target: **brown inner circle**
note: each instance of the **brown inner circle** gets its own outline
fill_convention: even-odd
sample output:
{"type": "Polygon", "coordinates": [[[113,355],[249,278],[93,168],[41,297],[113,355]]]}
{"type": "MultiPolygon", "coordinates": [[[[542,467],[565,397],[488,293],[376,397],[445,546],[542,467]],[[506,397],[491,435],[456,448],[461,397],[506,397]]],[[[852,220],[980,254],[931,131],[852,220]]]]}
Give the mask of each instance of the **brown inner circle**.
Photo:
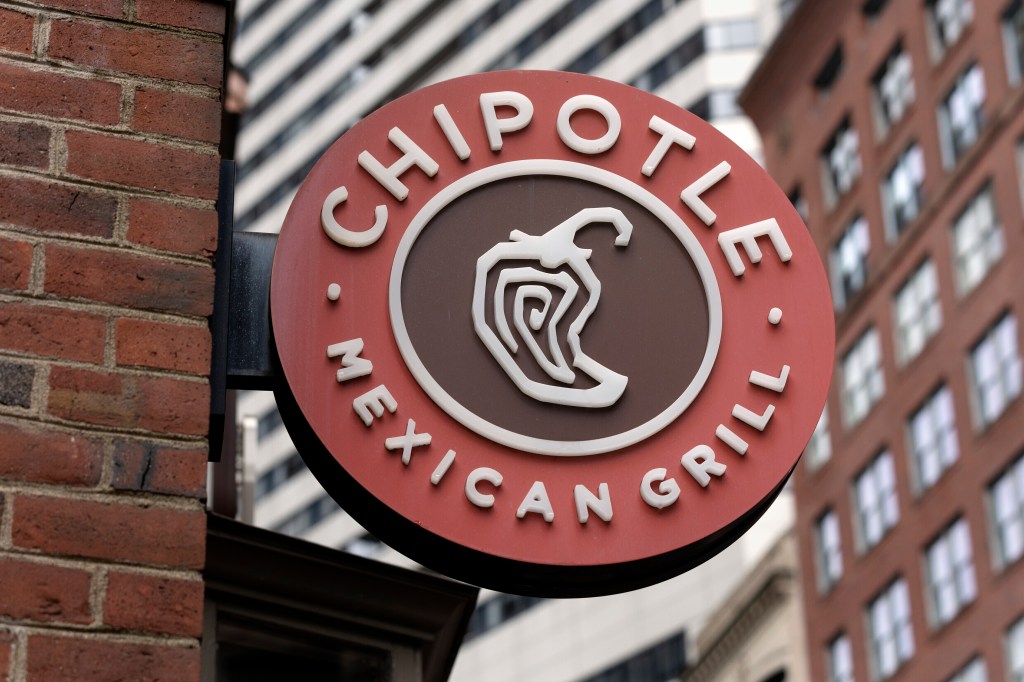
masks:
{"type": "MultiPolygon", "coordinates": [[[[538,175],[496,181],[467,192],[442,209],[419,234],[405,263],[401,291],[403,316],[412,345],[429,374],[458,403],[481,418],[497,426],[525,436],[556,441],[590,440],[612,436],[635,428],[659,415],[683,393],[698,371],[707,349],[709,321],[707,298],[693,260],[671,230],[639,203],[610,189],[579,179],[538,175]],[[614,246],[616,232],[609,223],[593,223],[577,232],[574,243],[593,252],[588,262],[602,285],[596,310],[580,333],[581,350],[606,368],[629,377],[624,393],[613,405],[599,409],[543,403],[521,392],[478,336],[471,316],[477,259],[497,244],[507,242],[512,229],[539,236],[586,208],[610,207],[619,209],[633,225],[632,237],[625,247],[614,246]]],[[[512,356],[530,379],[565,386],[539,369],[514,325],[513,303],[516,286],[507,287],[504,309],[520,349],[512,356]]],[[[589,297],[582,285],[576,300],[556,327],[562,354],[571,367],[572,355],[566,342],[568,328],[589,297]]],[[[505,267],[532,267],[552,273],[535,261],[502,261],[489,272],[487,294],[489,310],[499,271],[505,267]]],[[[596,383],[577,369],[573,388],[586,388],[596,383]]],[[[546,325],[534,335],[540,347],[546,349],[546,325]]],[[[555,308],[562,290],[549,286],[555,308]]],[[[525,317],[541,304],[527,301],[525,317]]],[[[487,320],[493,330],[493,311],[488,310],[487,320]]]]}

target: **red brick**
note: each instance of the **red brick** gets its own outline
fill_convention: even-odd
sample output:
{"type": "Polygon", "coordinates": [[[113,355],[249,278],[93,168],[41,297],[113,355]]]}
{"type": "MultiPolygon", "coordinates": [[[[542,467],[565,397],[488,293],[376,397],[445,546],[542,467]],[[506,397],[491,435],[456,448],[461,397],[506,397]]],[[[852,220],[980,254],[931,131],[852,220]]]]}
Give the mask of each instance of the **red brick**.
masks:
{"type": "Polygon", "coordinates": [[[141,309],[150,309],[206,316],[211,313],[214,284],[213,268],[199,265],[177,263],[121,250],[85,249],[67,245],[49,244],[45,249],[46,269],[44,287],[47,292],[61,296],[78,297],[141,309]]]}
{"type": "Polygon", "coordinates": [[[153,248],[185,254],[212,257],[216,249],[217,227],[217,212],[211,209],[199,209],[176,206],[163,202],[138,199],[131,202],[129,210],[129,222],[127,237],[132,242],[153,248]]]}
{"type": "Polygon", "coordinates": [[[0,7],[0,51],[4,51],[30,55],[32,52],[35,17],[31,15],[6,9],[0,7]]]}
{"type": "Polygon", "coordinates": [[[34,0],[38,4],[42,4],[57,9],[98,15],[116,18],[123,18],[123,0],[34,0]]]}
{"type": "Polygon", "coordinates": [[[112,237],[117,205],[115,198],[83,189],[40,180],[8,177],[0,177],[0,223],[6,223],[51,233],[81,235],[95,237],[112,237]]]}
{"type": "Polygon", "coordinates": [[[216,143],[220,136],[221,106],[219,100],[193,95],[150,88],[139,88],[136,94],[132,127],[137,131],[159,133],[206,142],[216,143]]]}
{"type": "Polygon", "coordinates": [[[221,34],[225,31],[226,14],[224,6],[205,0],[178,0],[172,4],[164,0],[136,0],[138,20],[145,23],[162,24],[221,34]]]}
{"type": "Polygon", "coordinates": [[[14,655],[15,637],[9,630],[0,627],[0,682],[9,682],[10,678],[9,675],[14,655]]]}
{"type": "Polygon", "coordinates": [[[0,121],[0,140],[4,140],[4,144],[0,148],[0,164],[19,167],[46,169],[49,165],[49,153],[50,131],[46,127],[30,123],[20,122],[0,121]]]}
{"type": "Polygon", "coordinates": [[[203,450],[173,448],[158,444],[134,441],[120,441],[115,444],[113,459],[113,473],[112,484],[115,489],[204,498],[206,493],[207,453],[203,450]]]}
{"type": "Polygon", "coordinates": [[[33,250],[32,244],[24,241],[0,238],[0,288],[24,291],[28,288],[30,280],[33,250]]]}
{"type": "Polygon", "coordinates": [[[74,77],[32,68],[17,63],[3,62],[0,66],[0,109],[16,111],[57,118],[81,120],[102,124],[115,124],[119,121],[121,102],[121,87],[117,84],[98,79],[74,77]]]}
{"type": "Polygon", "coordinates": [[[16,548],[40,550],[44,553],[105,560],[197,569],[203,566],[205,546],[205,515],[202,509],[171,509],[52,497],[19,496],[13,500],[12,541],[16,548]]]}
{"type": "Polygon", "coordinates": [[[162,433],[204,436],[208,429],[209,389],[208,384],[160,377],[112,374],[108,372],[55,366],[51,371],[48,410],[54,417],[110,427],[143,429],[162,433]]]}
{"type": "Polygon", "coordinates": [[[128,573],[110,572],[104,609],[104,624],[120,629],[166,634],[199,637],[202,633],[203,601],[203,583],[198,580],[185,580],[128,573]]]}
{"type": "Polygon", "coordinates": [[[82,434],[70,434],[34,426],[0,423],[0,442],[3,446],[0,450],[0,478],[14,480],[52,484],[93,486],[99,482],[102,463],[102,442],[82,434]]]}
{"type": "Polygon", "coordinates": [[[215,87],[220,87],[222,72],[222,43],[157,30],[129,28],[121,26],[67,19],[52,21],[48,51],[48,57],[106,70],[166,79],[215,87]]]}
{"type": "Polygon", "coordinates": [[[0,594],[0,617],[16,620],[86,624],[93,622],[89,603],[91,576],[87,571],[0,557],[0,585],[4,586],[0,594]]]}
{"type": "Polygon", "coordinates": [[[216,198],[219,158],[214,154],[204,154],[145,141],[84,131],[67,131],[68,173],[87,179],[210,199],[216,198]]]}
{"type": "Polygon", "coordinates": [[[41,356],[90,362],[99,362],[103,359],[104,351],[105,322],[102,316],[62,308],[15,302],[0,302],[0,348],[41,356]]]}
{"type": "Polygon", "coordinates": [[[187,372],[200,375],[208,375],[210,367],[211,339],[209,331],[206,327],[189,326],[145,320],[124,318],[116,322],[116,360],[118,365],[146,367],[187,372]]]}
{"type": "Polygon", "coordinates": [[[146,644],[43,635],[33,635],[28,639],[27,654],[28,679],[50,682],[181,682],[200,679],[200,649],[166,645],[146,644]]]}

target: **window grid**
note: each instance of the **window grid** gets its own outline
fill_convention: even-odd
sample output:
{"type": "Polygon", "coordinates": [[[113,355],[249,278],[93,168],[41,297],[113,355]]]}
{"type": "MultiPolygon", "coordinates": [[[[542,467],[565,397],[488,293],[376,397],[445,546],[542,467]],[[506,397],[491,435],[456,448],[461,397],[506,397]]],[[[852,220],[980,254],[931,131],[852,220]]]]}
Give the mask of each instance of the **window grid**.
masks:
{"type": "Polygon", "coordinates": [[[868,413],[873,405],[880,400],[885,391],[885,385],[880,338],[876,328],[872,327],[861,336],[843,358],[843,402],[844,420],[847,427],[853,426],[861,421],[868,413]]]}
{"type": "Polygon", "coordinates": [[[941,58],[947,50],[958,42],[965,29],[973,21],[974,11],[972,0],[931,0],[929,4],[928,21],[929,31],[933,48],[933,56],[937,59],[941,58]]]}
{"type": "Polygon", "coordinates": [[[898,362],[905,364],[916,357],[923,349],[925,345],[939,330],[942,324],[942,315],[938,292],[938,282],[934,263],[929,259],[922,263],[910,276],[897,293],[894,299],[896,353],[898,362]]]}
{"type": "Polygon", "coordinates": [[[980,66],[974,63],[956,79],[952,88],[939,107],[939,120],[940,138],[945,166],[952,167],[978,139],[983,122],[983,107],[985,96],[984,74],[980,66]]]}
{"type": "Polygon", "coordinates": [[[983,659],[979,657],[975,657],[956,673],[946,681],[949,682],[988,682],[987,670],[983,659]]]}
{"type": "Polygon", "coordinates": [[[902,44],[897,44],[873,78],[872,82],[874,111],[877,130],[880,136],[884,136],[893,124],[902,119],[908,107],[915,100],[915,92],[910,54],[903,50],[902,44]]]}
{"type": "Polygon", "coordinates": [[[918,143],[914,143],[899,156],[882,183],[881,193],[886,225],[886,235],[889,241],[895,241],[902,232],[919,214],[923,201],[923,185],[925,176],[924,155],[918,143]]]}
{"type": "Polygon", "coordinates": [[[971,365],[973,377],[974,393],[980,424],[984,427],[994,422],[1021,392],[1021,361],[1018,350],[1016,318],[1011,314],[1007,314],[988,330],[985,335],[971,351],[971,365]]]}
{"type": "Polygon", "coordinates": [[[828,649],[828,682],[854,682],[852,649],[848,636],[841,634],[830,642],[828,649]]]}
{"type": "Polygon", "coordinates": [[[877,545],[889,530],[895,526],[899,520],[899,508],[893,459],[891,453],[886,450],[882,452],[857,476],[854,486],[854,494],[861,544],[865,551],[877,545]]]}
{"type": "Polygon", "coordinates": [[[916,483],[918,491],[926,490],[936,483],[943,473],[957,461],[959,454],[959,447],[952,393],[948,387],[942,386],[930,396],[924,402],[911,416],[908,421],[908,431],[916,483]]]}
{"type": "Polygon", "coordinates": [[[830,509],[820,516],[815,525],[816,553],[819,589],[823,592],[830,590],[842,577],[843,567],[842,553],[838,517],[834,511],[830,509]]]}
{"type": "Polygon", "coordinates": [[[998,566],[1004,567],[1020,559],[1024,554],[1024,455],[1013,462],[1009,467],[992,485],[989,492],[990,506],[990,514],[993,526],[994,542],[998,566]]]}
{"type": "Polygon", "coordinates": [[[830,251],[830,265],[834,306],[837,311],[843,311],[851,300],[866,284],[870,241],[869,227],[866,219],[858,215],[850,223],[830,251]]]}
{"type": "Polygon", "coordinates": [[[905,580],[901,578],[893,582],[870,603],[868,611],[868,620],[872,658],[877,675],[881,680],[892,676],[902,663],[910,659],[914,653],[914,643],[910,614],[909,595],[905,580]]]}
{"type": "Polygon", "coordinates": [[[1013,682],[1024,682],[1024,618],[1021,618],[1013,624],[1007,632],[1006,640],[1008,677],[1013,682]]]}
{"type": "Polygon", "coordinates": [[[859,178],[862,169],[859,151],[859,136],[847,117],[840,125],[822,152],[821,157],[824,179],[823,185],[826,205],[833,206],[839,198],[849,192],[855,181],[859,178]]]}
{"type": "Polygon", "coordinates": [[[804,452],[807,459],[808,467],[813,471],[817,470],[831,458],[832,450],[829,425],[828,405],[826,405],[804,452]]]}
{"type": "Polygon", "coordinates": [[[1002,27],[1006,61],[1008,69],[1009,82],[1013,85],[1019,84],[1024,73],[1024,3],[1019,0],[1014,0],[1004,14],[1002,27]]]}
{"type": "Polygon", "coordinates": [[[961,518],[940,535],[926,550],[926,557],[929,599],[933,624],[938,627],[951,621],[967,605],[975,599],[977,590],[969,527],[966,521],[961,518]]]}
{"type": "Polygon", "coordinates": [[[953,242],[956,274],[959,293],[963,295],[971,291],[984,279],[995,263],[999,261],[1005,251],[1005,244],[1003,232],[998,220],[991,187],[986,185],[970,202],[964,210],[956,219],[953,226],[953,242]]]}

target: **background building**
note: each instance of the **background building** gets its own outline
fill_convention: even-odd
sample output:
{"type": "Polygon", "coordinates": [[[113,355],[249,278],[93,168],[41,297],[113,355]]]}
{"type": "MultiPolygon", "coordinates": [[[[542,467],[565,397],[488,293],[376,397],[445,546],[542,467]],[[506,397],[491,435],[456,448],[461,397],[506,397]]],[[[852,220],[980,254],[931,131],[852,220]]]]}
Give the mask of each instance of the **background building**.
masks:
{"type": "Polygon", "coordinates": [[[965,0],[833,2],[801,3],[743,94],[742,102],[761,130],[768,168],[804,214],[829,267],[837,316],[837,361],[830,402],[796,477],[798,531],[813,680],[1024,680],[1024,441],[1019,320],[1024,311],[1024,290],[1019,279],[1024,242],[1022,207],[1024,10],[1020,2],[965,0]]]}
{"type": "MultiPolygon", "coordinates": [[[[237,147],[236,229],[277,232],[296,188],[325,149],[361,117],[410,90],[459,75],[498,69],[557,69],[589,73],[645,88],[706,118],[755,156],[760,157],[759,138],[736,106],[736,96],[777,29],[781,10],[771,0],[272,0],[238,0],[238,31],[231,53],[234,64],[247,76],[247,109],[242,118],[237,147]]],[[[696,633],[711,612],[792,523],[792,498],[785,492],[776,508],[744,539],[700,569],[654,588],[608,598],[566,601],[532,599],[489,592],[484,593],[452,676],[456,680],[670,680],[680,675],[696,633]]],[[[407,565],[411,562],[373,539],[335,504],[305,467],[283,429],[270,393],[247,393],[239,401],[246,480],[251,490],[250,518],[257,525],[390,562],[407,565]]]]}

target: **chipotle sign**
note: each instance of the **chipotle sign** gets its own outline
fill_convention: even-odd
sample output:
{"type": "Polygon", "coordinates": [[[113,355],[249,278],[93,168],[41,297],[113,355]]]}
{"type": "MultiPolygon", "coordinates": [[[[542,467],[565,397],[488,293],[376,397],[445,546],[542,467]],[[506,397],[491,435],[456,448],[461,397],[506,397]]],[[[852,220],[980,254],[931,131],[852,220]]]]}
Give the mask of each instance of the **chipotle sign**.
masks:
{"type": "Polygon", "coordinates": [[[665,579],[710,558],[748,529],[780,490],[814,428],[826,397],[835,347],[828,284],[814,244],[792,206],[757,163],[704,121],[648,93],[594,77],[554,72],[501,72],[461,78],[429,87],[390,103],[361,121],[326,151],[298,191],[281,231],[271,279],[271,321],[282,383],[277,394],[290,432],[314,474],[337,500],[369,531],[428,567],[477,584],[512,592],[565,596],[621,592],[665,579]]]}

